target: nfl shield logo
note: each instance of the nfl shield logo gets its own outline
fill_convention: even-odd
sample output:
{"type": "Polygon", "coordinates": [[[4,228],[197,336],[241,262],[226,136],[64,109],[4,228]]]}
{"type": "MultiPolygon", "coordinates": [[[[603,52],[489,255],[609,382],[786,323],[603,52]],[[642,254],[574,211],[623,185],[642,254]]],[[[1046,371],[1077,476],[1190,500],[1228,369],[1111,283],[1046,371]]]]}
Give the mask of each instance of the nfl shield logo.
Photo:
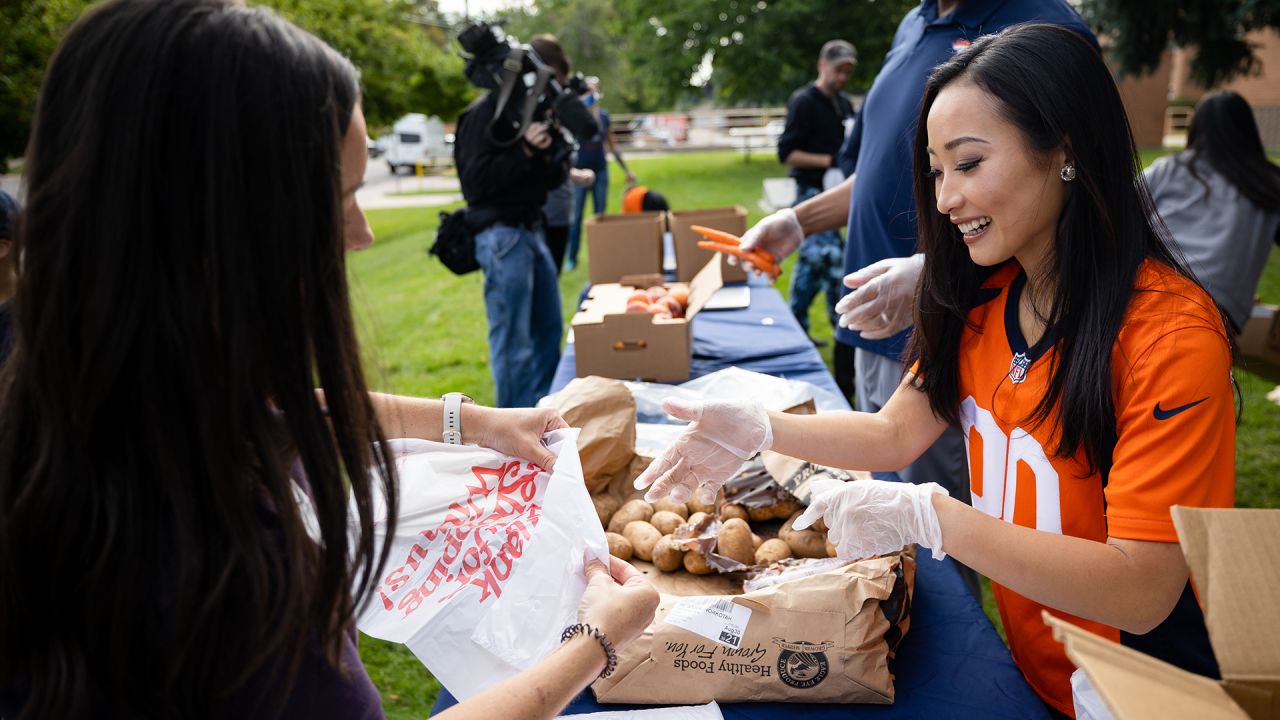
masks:
{"type": "Polygon", "coordinates": [[[1015,354],[1011,362],[1008,374],[1009,379],[1016,384],[1021,383],[1025,380],[1030,361],[1026,354],[1020,352],[1015,354]]]}

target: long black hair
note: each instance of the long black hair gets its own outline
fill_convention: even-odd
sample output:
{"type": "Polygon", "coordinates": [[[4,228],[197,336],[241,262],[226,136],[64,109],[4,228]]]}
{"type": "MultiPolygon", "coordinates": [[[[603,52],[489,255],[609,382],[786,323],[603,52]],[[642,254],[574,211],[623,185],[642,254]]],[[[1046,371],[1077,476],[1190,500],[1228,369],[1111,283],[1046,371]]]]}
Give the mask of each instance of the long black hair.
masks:
{"type": "Polygon", "coordinates": [[[1167,231],[1156,218],[1153,203],[1138,175],[1140,165],[1125,111],[1111,75],[1097,50],[1078,33],[1055,25],[1023,24],[986,37],[935,69],[925,86],[914,143],[915,181],[920,247],[926,258],[918,293],[913,343],[908,353],[920,359],[919,381],[936,416],[953,423],[959,420],[958,360],[961,337],[981,284],[1001,267],[982,267],[973,262],[957,228],[936,209],[934,181],[928,176],[927,117],[936,97],[944,87],[961,80],[975,84],[990,95],[1004,119],[1020,129],[1029,149],[1045,157],[1061,147],[1077,170],[1056,227],[1052,256],[1043,271],[1058,280],[1047,321],[1058,339],[1047,392],[1026,420],[1034,424],[1051,419],[1058,425],[1056,454],[1067,457],[1082,449],[1091,472],[1108,470],[1117,436],[1111,369],[1113,348],[1131,298],[1140,265],[1149,258],[1168,265],[1187,278],[1192,276],[1170,250],[1167,231]]]}
{"type": "Polygon", "coordinates": [[[1189,162],[1187,168],[1203,183],[1196,166],[1200,160],[1223,177],[1253,204],[1266,211],[1280,213],[1280,168],[1268,160],[1253,112],[1246,100],[1234,91],[1224,90],[1205,95],[1197,105],[1187,132],[1187,150],[1183,155],[1189,162]]]}
{"type": "Polygon", "coordinates": [[[315,38],[268,12],[230,0],[110,0],[88,11],[71,27],[52,59],[42,88],[26,161],[28,201],[17,232],[22,268],[15,302],[16,349],[0,380],[0,685],[23,690],[25,717],[82,716],[104,703],[121,716],[217,715],[239,706],[278,715],[306,652],[321,652],[336,667],[359,598],[367,597],[390,547],[373,537],[371,493],[384,492],[395,518],[396,476],[363,379],[346,286],[340,194],[340,145],[359,98],[358,75],[350,63],[315,38]],[[301,486],[315,512],[312,538],[294,492],[301,486]]]}

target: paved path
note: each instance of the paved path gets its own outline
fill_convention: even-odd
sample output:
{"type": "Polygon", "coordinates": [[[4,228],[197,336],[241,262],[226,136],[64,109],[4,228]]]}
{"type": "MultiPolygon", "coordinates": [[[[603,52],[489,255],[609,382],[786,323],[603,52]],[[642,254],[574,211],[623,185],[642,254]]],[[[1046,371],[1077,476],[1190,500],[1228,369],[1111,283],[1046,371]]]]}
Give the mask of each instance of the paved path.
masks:
{"type": "Polygon", "coordinates": [[[419,177],[400,174],[392,176],[385,162],[380,159],[370,158],[363,186],[357,193],[357,199],[361,207],[366,210],[388,208],[415,207],[428,207],[446,205],[462,199],[458,178],[452,174],[432,174],[419,177]],[[426,191],[426,194],[402,195],[397,193],[426,191]]]}

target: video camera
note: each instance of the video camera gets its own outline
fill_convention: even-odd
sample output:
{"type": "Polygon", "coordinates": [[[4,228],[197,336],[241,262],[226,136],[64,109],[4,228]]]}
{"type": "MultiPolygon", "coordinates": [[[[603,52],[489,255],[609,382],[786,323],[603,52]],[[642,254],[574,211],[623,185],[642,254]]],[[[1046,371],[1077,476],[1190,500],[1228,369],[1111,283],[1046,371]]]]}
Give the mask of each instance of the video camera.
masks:
{"type": "MultiPolygon", "coordinates": [[[[498,106],[488,132],[490,141],[499,146],[508,146],[520,140],[530,122],[535,120],[568,130],[579,141],[588,140],[599,132],[598,123],[579,97],[589,90],[582,76],[576,73],[564,86],[559,82],[554,69],[549,67],[529,45],[511,44],[517,39],[506,35],[499,23],[477,23],[469,26],[459,34],[458,40],[467,61],[464,72],[469,81],[476,87],[498,93],[498,106]]],[[[557,162],[573,150],[563,132],[552,132],[552,156],[557,162]]]]}

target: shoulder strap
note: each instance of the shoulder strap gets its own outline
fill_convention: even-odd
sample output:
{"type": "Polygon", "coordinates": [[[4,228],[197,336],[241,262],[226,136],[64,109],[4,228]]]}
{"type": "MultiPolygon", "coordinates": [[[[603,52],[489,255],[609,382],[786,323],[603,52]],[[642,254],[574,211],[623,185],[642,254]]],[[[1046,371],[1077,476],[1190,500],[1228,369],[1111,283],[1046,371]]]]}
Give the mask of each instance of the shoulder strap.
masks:
{"type": "Polygon", "coordinates": [[[495,138],[494,130],[498,121],[503,117],[503,113],[523,70],[524,50],[513,46],[502,66],[502,81],[493,117],[490,122],[488,130],[489,140],[500,147],[507,147],[521,140],[530,121],[538,98],[544,90],[551,73],[545,66],[538,66],[535,82],[522,110],[520,126],[510,140],[500,141],[495,138]]]}

